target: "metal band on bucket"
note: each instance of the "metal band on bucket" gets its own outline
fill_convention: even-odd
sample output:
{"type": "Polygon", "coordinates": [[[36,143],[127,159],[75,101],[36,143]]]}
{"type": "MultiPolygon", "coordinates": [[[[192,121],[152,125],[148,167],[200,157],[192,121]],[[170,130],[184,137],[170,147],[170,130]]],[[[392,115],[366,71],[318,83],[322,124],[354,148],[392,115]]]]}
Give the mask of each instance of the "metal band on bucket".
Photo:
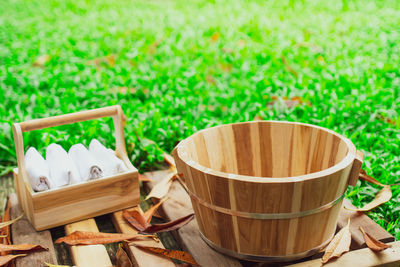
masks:
{"type": "Polygon", "coordinates": [[[267,262],[275,263],[280,262],[285,262],[292,261],[304,258],[315,254],[321,251],[321,249],[327,245],[333,238],[333,233],[328,240],[325,241],[320,245],[310,250],[302,252],[302,253],[277,256],[254,255],[254,254],[239,253],[235,251],[228,249],[222,247],[216,244],[204,236],[204,234],[199,231],[201,238],[212,248],[222,253],[236,258],[250,261],[267,262]]]}
{"type": "Polygon", "coordinates": [[[302,217],[310,215],[324,211],[332,207],[338,203],[343,199],[345,195],[344,193],[336,199],[324,205],[314,209],[296,212],[288,213],[253,213],[241,211],[237,211],[218,206],[209,203],[203,200],[197,196],[192,192],[188,190],[190,197],[195,200],[200,204],[215,211],[223,213],[234,216],[247,218],[254,219],[288,219],[302,217]]]}

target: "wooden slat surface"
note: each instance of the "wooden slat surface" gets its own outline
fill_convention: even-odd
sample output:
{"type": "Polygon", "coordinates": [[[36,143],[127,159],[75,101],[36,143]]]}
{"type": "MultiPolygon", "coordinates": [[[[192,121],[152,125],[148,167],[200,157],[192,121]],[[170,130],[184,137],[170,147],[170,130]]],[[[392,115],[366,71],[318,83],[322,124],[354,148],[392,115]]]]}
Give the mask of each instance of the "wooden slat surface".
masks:
{"type": "MultiPolygon", "coordinates": [[[[39,244],[49,249],[48,251],[38,252],[32,253],[25,257],[19,258],[16,259],[16,267],[40,267],[44,266],[43,262],[47,262],[53,264],[57,264],[57,260],[50,232],[48,230],[39,232],[36,231],[25,216],[23,218],[16,222],[11,225],[11,230],[12,240],[13,244],[29,243],[34,244],[39,244]]],[[[11,194],[9,198],[11,205],[11,218],[13,219],[17,217],[21,214],[21,208],[18,203],[18,200],[16,194],[11,194]]]]}
{"type": "MultiPolygon", "coordinates": [[[[368,248],[361,249],[352,251],[342,255],[341,257],[331,261],[322,266],[330,267],[336,266],[345,267],[366,267],[375,266],[396,267],[400,266],[400,241],[395,242],[391,242],[392,247],[385,250],[379,253],[375,253],[368,248]]],[[[296,267],[322,267],[321,259],[316,259],[314,260],[296,264],[289,266],[296,267]]]]}
{"type": "MultiPolygon", "coordinates": [[[[375,238],[385,243],[391,242],[395,241],[395,238],[381,227],[373,220],[363,213],[352,211],[342,208],[339,218],[338,223],[338,228],[341,229],[347,225],[348,218],[352,219],[351,220],[350,229],[352,237],[351,249],[357,249],[366,247],[362,232],[358,229],[361,225],[366,232],[367,232],[375,238]]],[[[348,199],[344,199],[344,205],[349,208],[355,208],[348,199]]]]}
{"type": "MultiPolygon", "coordinates": [[[[373,253],[368,249],[353,250],[365,245],[359,228],[360,224],[369,233],[379,240],[386,242],[394,241],[394,237],[387,232],[366,215],[364,214],[342,209],[339,217],[338,228],[343,227],[350,215],[351,219],[352,250],[326,266],[355,266],[359,267],[368,266],[400,266],[400,242],[392,242],[393,247],[377,254],[373,253]]],[[[243,266],[239,261],[216,252],[207,246],[199,235],[196,220],[176,231],[172,232],[182,247],[193,255],[196,260],[203,266],[243,266]]],[[[49,231],[36,232],[25,217],[12,225],[12,236],[14,244],[23,243],[37,243],[49,248],[49,251],[33,253],[24,258],[17,259],[16,266],[43,266],[43,262],[57,263],[51,236],[49,231]]],[[[178,182],[174,182],[168,194],[169,198],[159,209],[167,220],[173,220],[193,212],[189,196],[178,182]]],[[[110,259],[103,244],[94,246],[79,246],[71,247],[72,256],[76,266],[112,266],[110,259]]],[[[127,250],[136,261],[134,266],[174,266],[173,262],[165,258],[159,257],[143,251],[132,246],[126,246],[127,250]]],[[[76,230],[89,231],[98,231],[96,223],[93,219],[83,221],[65,226],[66,234],[76,230]]],[[[122,212],[117,212],[110,214],[117,231],[124,233],[137,233],[134,229],[128,225],[122,217],[122,212]]],[[[17,217],[21,212],[16,195],[12,193],[10,197],[12,218],[17,217]]],[[[145,173],[156,182],[167,174],[168,170],[145,173]]],[[[321,266],[320,258],[296,264],[292,266],[321,266]]],[[[144,241],[144,244],[154,246],[163,246],[154,240],[144,241]]],[[[151,183],[146,184],[148,190],[155,186],[151,183]]],[[[351,208],[351,203],[345,199],[345,205],[351,208]]],[[[258,264],[253,266],[262,266],[258,264]]]]}
{"type": "MultiPolygon", "coordinates": [[[[88,246],[70,246],[71,251],[71,255],[73,259],[74,264],[78,267],[108,267],[112,265],[110,258],[104,245],[90,245],[88,246]]],[[[98,228],[94,219],[90,219],[66,225],[65,227],[65,231],[67,235],[79,230],[80,231],[99,232],[98,228]]]]}
{"type": "MultiPolygon", "coordinates": [[[[238,260],[219,253],[210,248],[200,237],[196,220],[193,220],[192,222],[176,231],[175,232],[175,236],[178,242],[182,245],[184,249],[190,253],[201,266],[242,266],[238,260]]],[[[188,195],[181,185],[176,180],[172,185],[168,195],[169,199],[165,202],[164,202],[160,208],[165,215],[166,219],[170,220],[174,220],[194,212],[188,195]]],[[[163,178],[168,172],[168,170],[164,171],[159,171],[146,173],[145,175],[157,182],[163,178]]],[[[149,182],[145,184],[150,188],[152,188],[153,184],[149,182]]]]}
{"type": "MultiPolygon", "coordinates": [[[[127,242],[123,242],[126,250],[136,266],[143,267],[151,267],[155,266],[166,267],[175,267],[175,265],[172,261],[167,258],[161,257],[145,251],[133,246],[129,246],[127,242]]],[[[112,213],[112,217],[114,225],[118,232],[123,233],[130,233],[135,234],[139,232],[133,228],[123,219],[122,215],[122,211],[112,213]]],[[[150,246],[163,247],[162,243],[154,240],[145,240],[141,241],[135,241],[135,243],[146,246],[150,246]]]]}

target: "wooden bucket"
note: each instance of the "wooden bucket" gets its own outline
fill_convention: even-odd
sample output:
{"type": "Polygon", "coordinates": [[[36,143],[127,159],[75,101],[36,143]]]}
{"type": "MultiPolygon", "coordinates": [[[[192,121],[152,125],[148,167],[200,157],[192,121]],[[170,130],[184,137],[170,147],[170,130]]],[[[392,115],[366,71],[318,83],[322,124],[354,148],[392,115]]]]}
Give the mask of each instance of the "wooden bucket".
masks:
{"type": "Polygon", "coordinates": [[[338,216],[347,186],[356,184],[363,159],[362,153],[358,151],[350,140],[328,129],[304,123],[269,121],[253,121],[219,126],[199,131],[178,144],[173,152],[178,171],[186,180],[202,238],[213,248],[223,253],[246,260],[279,262],[293,260],[315,254],[330,241],[335,232],[338,216]]]}

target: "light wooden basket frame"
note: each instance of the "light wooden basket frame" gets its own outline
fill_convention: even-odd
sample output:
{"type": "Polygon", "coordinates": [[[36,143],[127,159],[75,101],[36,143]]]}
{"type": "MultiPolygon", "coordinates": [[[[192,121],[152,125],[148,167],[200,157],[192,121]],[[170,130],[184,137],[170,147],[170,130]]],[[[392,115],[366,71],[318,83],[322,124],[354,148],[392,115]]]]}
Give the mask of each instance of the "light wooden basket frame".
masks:
{"type": "Polygon", "coordinates": [[[124,113],[119,105],[106,107],[46,118],[32,120],[13,124],[13,132],[17,158],[18,168],[14,170],[14,176],[15,186],[20,203],[28,218],[37,231],[100,215],[130,207],[139,204],[140,196],[138,178],[138,171],[131,163],[127,155],[124,137],[124,113]],[[116,149],[116,155],[124,162],[128,169],[126,172],[104,178],[58,188],[41,192],[34,192],[29,182],[25,164],[24,154],[23,133],[36,130],[85,121],[101,118],[104,117],[112,117],[115,129],[116,149]]]}

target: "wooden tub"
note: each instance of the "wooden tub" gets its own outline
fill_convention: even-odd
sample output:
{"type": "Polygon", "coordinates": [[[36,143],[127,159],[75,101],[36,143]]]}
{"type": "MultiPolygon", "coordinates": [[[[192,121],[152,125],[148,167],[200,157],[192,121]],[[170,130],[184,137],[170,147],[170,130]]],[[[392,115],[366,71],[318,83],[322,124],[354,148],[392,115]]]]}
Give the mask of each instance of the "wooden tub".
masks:
{"type": "Polygon", "coordinates": [[[339,212],[347,186],[356,184],[362,163],[362,153],[358,151],[350,140],[330,130],[313,125],[291,122],[265,121],[256,121],[218,126],[200,131],[180,142],[173,152],[178,171],[185,178],[202,237],[210,246],[223,253],[247,260],[276,262],[293,260],[311,255],[317,252],[330,241],[334,234],[339,212]]]}

